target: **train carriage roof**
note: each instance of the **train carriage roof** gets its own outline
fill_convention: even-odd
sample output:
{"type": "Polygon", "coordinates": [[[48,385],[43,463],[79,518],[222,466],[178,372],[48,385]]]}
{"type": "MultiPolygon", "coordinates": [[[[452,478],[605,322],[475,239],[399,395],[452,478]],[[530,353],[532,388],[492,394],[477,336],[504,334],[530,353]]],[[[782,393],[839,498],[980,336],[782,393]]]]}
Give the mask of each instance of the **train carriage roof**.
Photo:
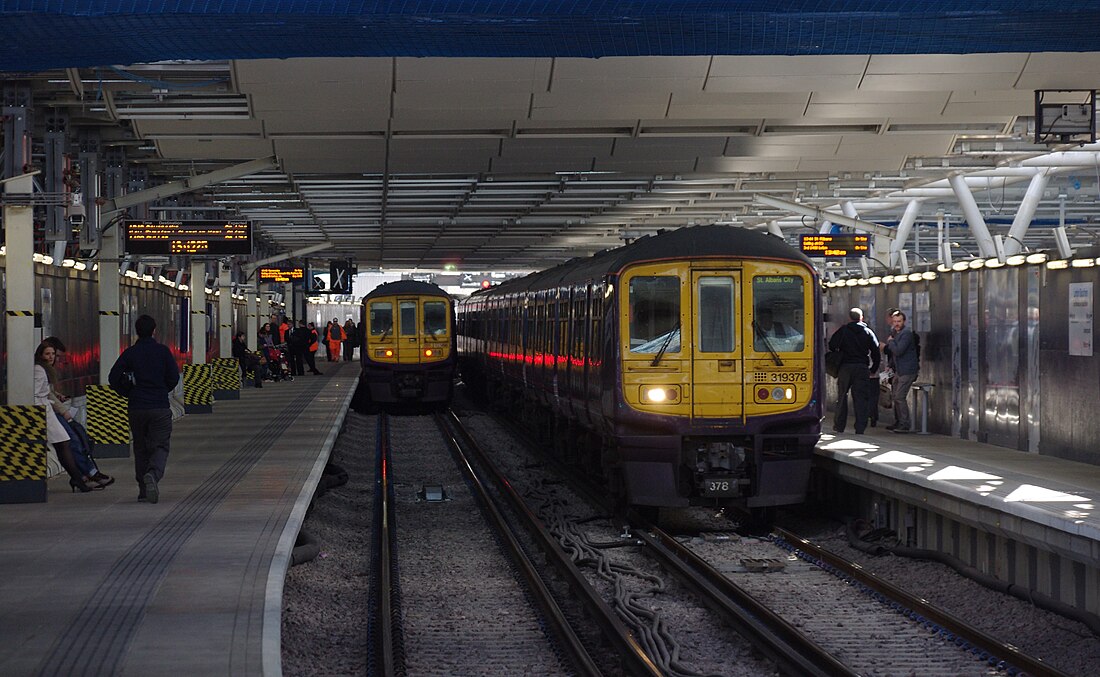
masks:
{"type": "Polygon", "coordinates": [[[731,226],[709,225],[684,228],[651,235],[621,247],[600,252],[590,257],[573,259],[555,267],[506,282],[487,290],[476,292],[473,296],[484,294],[516,293],[547,289],[601,278],[607,274],[619,272],[628,265],[641,262],[691,258],[766,258],[801,262],[813,269],[813,265],[805,255],[776,237],[764,232],[731,226]]]}
{"type": "Polygon", "coordinates": [[[450,298],[449,294],[438,286],[430,283],[412,280],[400,280],[379,285],[365,296],[364,300],[382,296],[403,295],[436,296],[450,298]]]}

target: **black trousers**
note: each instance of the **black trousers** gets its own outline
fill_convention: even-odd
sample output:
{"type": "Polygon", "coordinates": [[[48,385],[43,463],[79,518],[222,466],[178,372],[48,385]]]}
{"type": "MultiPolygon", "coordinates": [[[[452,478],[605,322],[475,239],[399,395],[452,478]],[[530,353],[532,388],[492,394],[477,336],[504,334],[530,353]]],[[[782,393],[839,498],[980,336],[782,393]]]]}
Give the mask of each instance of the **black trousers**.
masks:
{"type": "Polygon", "coordinates": [[[146,473],[151,472],[158,482],[163,478],[170,449],[170,438],[172,430],[172,412],[170,408],[145,410],[128,409],[129,421],[133,443],[135,470],[135,477],[140,486],[146,473]]]}
{"type": "Polygon", "coordinates": [[[316,353],[315,351],[309,351],[307,350],[304,354],[305,361],[311,373],[319,373],[317,369],[315,361],[316,353]]]}
{"type": "Polygon", "coordinates": [[[353,341],[347,340],[342,344],[343,349],[344,361],[352,361],[354,352],[355,344],[353,341]]]}
{"type": "Polygon", "coordinates": [[[289,351],[289,364],[292,376],[299,376],[304,375],[304,358],[302,349],[291,348],[289,351]]]}
{"type": "Polygon", "coordinates": [[[863,433],[866,427],[868,417],[867,400],[867,393],[870,383],[868,366],[864,365],[846,363],[841,365],[838,375],[838,398],[834,421],[834,431],[844,431],[847,422],[848,410],[848,394],[851,390],[855,413],[855,432],[859,434],[863,433]]]}

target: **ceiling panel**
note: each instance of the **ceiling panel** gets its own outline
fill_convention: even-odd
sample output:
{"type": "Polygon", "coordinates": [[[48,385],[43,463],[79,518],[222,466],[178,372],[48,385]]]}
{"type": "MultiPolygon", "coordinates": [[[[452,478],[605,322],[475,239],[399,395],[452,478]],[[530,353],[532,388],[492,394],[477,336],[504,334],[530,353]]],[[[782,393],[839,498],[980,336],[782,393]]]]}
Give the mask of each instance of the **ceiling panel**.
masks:
{"type": "Polygon", "coordinates": [[[274,143],[276,151],[283,163],[283,170],[291,174],[314,173],[342,174],[347,173],[371,173],[382,172],[384,165],[384,139],[276,139],[274,143]]]}
{"type": "Polygon", "coordinates": [[[390,171],[396,173],[480,173],[489,171],[490,158],[498,155],[500,142],[496,140],[468,139],[406,139],[396,138],[391,141],[390,171]]]}
{"type": "Polygon", "coordinates": [[[167,158],[199,160],[204,159],[227,160],[245,160],[267,157],[275,153],[271,140],[261,139],[219,139],[215,141],[210,139],[189,139],[183,140],[165,139],[156,141],[157,149],[167,158]]]}
{"type": "Polygon", "coordinates": [[[288,59],[234,60],[234,82],[243,89],[255,85],[291,84],[297,86],[309,83],[332,82],[353,83],[376,86],[382,83],[389,84],[392,72],[392,58],[296,58],[288,59]]]}
{"type": "Polygon", "coordinates": [[[740,93],[716,92],[708,90],[707,92],[673,93],[667,116],[671,119],[707,119],[734,118],[795,117],[802,114],[809,100],[810,92],[782,92],[768,93],[748,92],[740,93]]]}
{"type": "Polygon", "coordinates": [[[545,120],[649,118],[664,118],[668,109],[671,93],[662,91],[656,92],[636,92],[626,96],[605,92],[600,93],[592,92],[570,91],[566,92],[535,92],[531,114],[531,118],[545,120]]]}

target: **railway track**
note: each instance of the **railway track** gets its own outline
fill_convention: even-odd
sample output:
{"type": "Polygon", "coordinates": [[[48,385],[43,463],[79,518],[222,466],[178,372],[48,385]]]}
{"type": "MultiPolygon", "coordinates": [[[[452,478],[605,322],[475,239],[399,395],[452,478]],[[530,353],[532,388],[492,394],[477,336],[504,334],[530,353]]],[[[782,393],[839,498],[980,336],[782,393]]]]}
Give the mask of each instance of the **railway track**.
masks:
{"type": "Polygon", "coordinates": [[[539,580],[515,538],[501,520],[464,458],[457,456],[432,417],[379,417],[379,421],[372,586],[368,640],[371,647],[370,674],[383,675],[525,674],[532,675],[599,674],[539,580]]]}
{"type": "MultiPolygon", "coordinates": [[[[1056,669],[984,634],[884,582],[862,580],[858,567],[848,567],[792,534],[780,531],[768,539],[695,540],[691,546],[651,525],[634,520],[630,533],[661,565],[754,644],[757,650],[772,658],[783,674],[910,674],[933,675],[1062,675],[1056,669]]],[[[745,674],[737,670],[720,674],[745,674]]]]}

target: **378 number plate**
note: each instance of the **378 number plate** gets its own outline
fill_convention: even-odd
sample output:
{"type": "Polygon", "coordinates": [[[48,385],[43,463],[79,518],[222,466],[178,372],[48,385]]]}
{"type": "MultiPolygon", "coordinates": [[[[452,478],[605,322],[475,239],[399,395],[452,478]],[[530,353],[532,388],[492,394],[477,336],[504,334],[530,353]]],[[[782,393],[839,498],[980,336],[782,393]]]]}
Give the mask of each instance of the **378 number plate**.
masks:
{"type": "Polygon", "coordinates": [[[735,497],[739,495],[739,487],[736,478],[728,476],[721,476],[717,477],[704,477],[703,482],[703,495],[709,497],[735,497]]]}

